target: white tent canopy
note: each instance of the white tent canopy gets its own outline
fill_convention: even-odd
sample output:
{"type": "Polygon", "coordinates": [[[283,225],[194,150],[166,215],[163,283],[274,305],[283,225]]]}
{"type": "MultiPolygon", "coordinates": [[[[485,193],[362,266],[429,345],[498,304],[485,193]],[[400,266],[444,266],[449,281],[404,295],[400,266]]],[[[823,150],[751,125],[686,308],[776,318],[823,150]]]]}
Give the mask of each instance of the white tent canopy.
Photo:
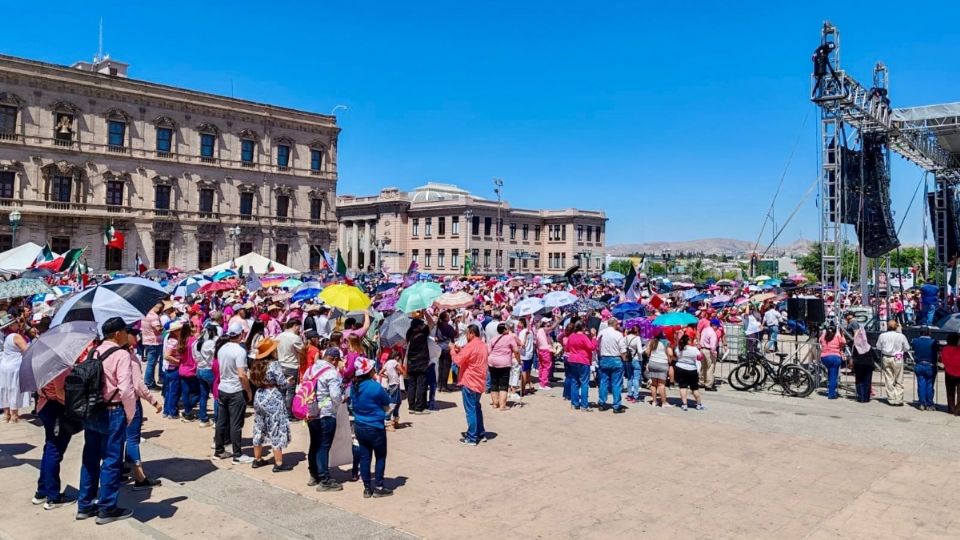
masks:
{"type": "Polygon", "coordinates": [[[28,242],[13,248],[0,254],[0,273],[16,273],[24,271],[33,264],[43,247],[31,242],[28,242]]]}
{"type": "Polygon", "coordinates": [[[203,273],[207,275],[212,275],[219,271],[230,269],[233,265],[237,271],[242,267],[245,274],[252,267],[257,274],[264,275],[268,273],[268,265],[272,265],[273,269],[270,273],[275,274],[298,274],[302,273],[301,271],[287,266],[271,260],[259,254],[251,252],[219,265],[207,269],[203,273]]]}

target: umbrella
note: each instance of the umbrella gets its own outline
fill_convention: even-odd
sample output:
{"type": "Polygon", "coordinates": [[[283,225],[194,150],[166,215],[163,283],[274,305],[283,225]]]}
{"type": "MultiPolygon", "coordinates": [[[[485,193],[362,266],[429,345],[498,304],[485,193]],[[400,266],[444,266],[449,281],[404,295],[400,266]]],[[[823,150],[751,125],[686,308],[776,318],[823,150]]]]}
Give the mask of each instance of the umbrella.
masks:
{"type": "Polygon", "coordinates": [[[543,299],[545,307],[554,308],[563,307],[575,303],[578,299],[578,297],[566,291],[555,291],[545,295],[543,299]]]}
{"type": "Polygon", "coordinates": [[[544,309],[545,304],[543,299],[534,297],[528,297],[523,299],[522,299],[515,304],[512,314],[517,317],[524,317],[532,315],[544,309]]]}
{"type": "Polygon", "coordinates": [[[160,269],[152,269],[146,272],[145,272],[143,276],[150,279],[167,279],[170,277],[170,273],[164,270],[160,269]]]}
{"type": "Polygon", "coordinates": [[[44,268],[33,268],[25,270],[20,277],[23,278],[35,279],[48,277],[54,275],[54,272],[48,269],[44,268]]]}
{"type": "Polygon", "coordinates": [[[395,311],[397,302],[399,300],[399,296],[395,295],[391,295],[383,298],[376,303],[375,308],[378,311],[384,312],[385,311],[395,311]]]}
{"type": "Polygon", "coordinates": [[[307,288],[301,289],[294,293],[291,298],[290,297],[291,302],[302,302],[314,298],[320,294],[323,289],[319,287],[314,288],[307,288]]]}
{"type": "Polygon", "coordinates": [[[624,280],[625,278],[624,274],[614,271],[608,271],[601,274],[601,278],[605,280],[624,280]]]}
{"type": "Polygon", "coordinates": [[[209,279],[205,277],[190,276],[178,282],[171,292],[173,296],[184,298],[186,298],[196,293],[205,285],[211,283],[209,279]]]}
{"type": "Polygon", "coordinates": [[[398,310],[408,313],[425,309],[431,306],[436,299],[442,295],[442,290],[439,284],[432,282],[419,282],[402,291],[396,306],[398,310]]]}
{"type": "Polygon", "coordinates": [[[237,274],[234,270],[225,269],[217,272],[211,277],[212,281],[220,281],[228,278],[235,277],[237,274]]]}
{"type": "Polygon", "coordinates": [[[697,318],[689,313],[685,312],[670,312],[657,316],[652,323],[657,326],[685,326],[689,324],[694,324],[698,322],[697,318]]]}
{"type": "Polygon", "coordinates": [[[165,270],[170,274],[179,274],[184,272],[183,269],[173,266],[175,267],[169,267],[165,270]]]}
{"type": "Polygon", "coordinates": [[[52,293],[53,289],[40,279],[22,278],[4,282],[0,282],[0,299],[25,297],[40,294],[52,293]]]}
{"type": "Polygon", "coordinates": [[[755,303],[759,302],[763,302],[770,299],[776,298],[777,295],[772,293],[764,293],[762,294],[758,294],[751,297],[750,300],[755,303]]]}
{"type": "Polygon", "coordinates": [[[129,277],[115,280],[85,290],[69,298],[56,312],[51,322],[51,328],[70,321],[95,321],[100,324],[113,317],[121,317],[128,325],[139,321],[153,307],[167,296],[166,291],[154,281],[136,277],[129,277]]]}
{"type": "Polygon", "coordinates": [[[449,292],[443,294],[435,300],[434,305],[442,309],[456,309],[470,307],[474,305],[475,301],[473,297],[469,294],[461,291],[462,292],[449,292]]]}
{"type": "Polygon", "coordinates": [[[728,295],[720,295],[713,297],[710,301],[710,303],[715,305],[718,304],[722,304],[730,301],[731,297],[728,295]]]}
{"type": "Polygon", "coordinates": [[[754,280],[758,282],[766,281],[771,279],[771,277],[766,275],[761,275],[754,278],[754,280]]]}
{"type": "Polygon", "coordinates": [[[97,334],[98,323],[94,321],[73,321],[61,325],[43,334],[24,352],[20,366],[19,379],[21,392],[36,392],[75,364],[78,354],[85,349],[97,334]]]}
{"type": "Polygon", "coordinates": [[[380,284],[374,289],[374,293],[381,293],[394,288],[398,287],[398,283],[386,282],[380,284]]]}
{"type": "Polygon", "coordinates": [[[328,306],[341,309],[347,311],[366,310],[371,304],[371,299],[360,290],[357,287],[343,284],[336,284],[328,287],[321,292],[319,296],[328,306]]]}
{"type": "Polygon", "coordinates": [[[612,311],[613,316],[621,320],[627,320],[645,316],[646,311],[645,309],[641,304],[633,302],[625,302],[614,307],[612,311]]]}
{"type": "Polygon", "coordinates": [[[292,278],[290,278],[280,283],[279,287],[286,289],[293,289],[298,287],[304,283],[300,280],[292,278]]]}
{"type": "Polygon", "coordinates": [[[401,312],[397,312],[384,319],[379,331],[380,340],[384,346],[391,347],[396,345],[404,340],[413,320],[406,314],[401,312]]]}
{"type": "Polygon", "coordinates": [[[221,281],[212,281],[214,282],[209,282],[201,286],[196,292],[200,294],[206,294],[214,292],[231,290],[234,289],[235,285],[229,282],[221,281]]]}
{"type": "Polygon", "coordinates": [[[564,307],[566,310],[574,312],[586,312],[592,310],[600,310],[608,306],[604,303],[594,299],[579,299],[574,303],[564,307]]]}
{"type": "Polygon", "coordinates": [[[724,286],[729,286],[734,284],[734,281],[733,281],[729,279],[721,279],[716,282],[717,285],[724,286]]]}

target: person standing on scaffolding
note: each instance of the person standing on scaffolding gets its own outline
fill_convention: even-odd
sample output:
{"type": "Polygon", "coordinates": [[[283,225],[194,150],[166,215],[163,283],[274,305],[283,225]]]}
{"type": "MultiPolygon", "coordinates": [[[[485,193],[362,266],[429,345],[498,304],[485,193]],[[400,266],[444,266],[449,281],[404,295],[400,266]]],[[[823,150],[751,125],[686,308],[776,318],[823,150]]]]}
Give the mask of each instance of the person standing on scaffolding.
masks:
{"type": "Polygon", "coordinates": [[[939,306],[939,288],[932,283],[928,282],[920,286],[921,304],[921,316],[918,322],[922,325],[933,326],[936,311],[939,306]]]}

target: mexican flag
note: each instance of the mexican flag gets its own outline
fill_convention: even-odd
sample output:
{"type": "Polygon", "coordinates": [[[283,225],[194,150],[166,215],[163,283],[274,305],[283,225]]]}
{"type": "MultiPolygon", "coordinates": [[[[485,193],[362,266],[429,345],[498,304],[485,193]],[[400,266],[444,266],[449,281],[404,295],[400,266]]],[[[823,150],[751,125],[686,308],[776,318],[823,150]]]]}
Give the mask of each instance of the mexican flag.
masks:
{"type": "Polygon", "coordinates": [[[84,262],[77,262],[75,269],[75,274],[76,288],[79,290],[83,290],[89,283],[89,269],[88,265],[84,262]]]}
{"type": "Polygon", "coordinates": [[[347,272],[347,268],[341,252],[338,248],[337,252],[336,267],[336,272],[338,275],[345,276],[347,272]]]}
{"type": "Polygon", "coordinates": [[[37,268],[43,268],[55,272],[62,272],[70,270],[77,262],[84,251],[84,249],[72,249],[61,255],[51,260],[47,261],[35,266],[37,268]]]}
{"type": "Polygon", "coordinates": [[[122,250],[124,249],[124,235],[115,229],[112,223],[105,228],[103,239],[104,245],[122,250]]]}
{"type": "Polygon", "coordinates": [[[53,260],[54,258],[52,251],[49,246],[49,244],[45,244],[42,249],[38,254],[35,260],[30,267],[35,268],[44,263],[53,260]]]}
{"type": "Polygon", "coordinates": [[[144,263],[138,252],[136,255],[136,264],[137,274],[140,275],[147,271],[148,267],[144,263]]]}
{"type": "Polygon", "coordinates": [[[272,263],[272,261],[269,261],[267,266],[266,269],[266,273],[269,274],[273,272],[274,271],[274,267],[272,263]]]}

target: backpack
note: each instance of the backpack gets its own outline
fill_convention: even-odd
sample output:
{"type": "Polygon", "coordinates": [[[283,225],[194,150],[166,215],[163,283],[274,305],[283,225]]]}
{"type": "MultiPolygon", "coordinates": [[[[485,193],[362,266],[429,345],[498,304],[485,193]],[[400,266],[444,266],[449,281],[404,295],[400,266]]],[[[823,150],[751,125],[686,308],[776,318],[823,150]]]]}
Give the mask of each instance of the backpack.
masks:
{"type": "Polygon", "coordinates": [[[319,416],[319,407],[317,401],[317,394],[316,389],[317,383],[321,375],[332,368],[325,366],[314,377],[302,380],[297,388],[291,404],[291,412],[296,419],[303,420],[315,418],[319,416]]]}
{"type": "MultiPolygon", "coordinates": [[[[107,402],[103,398],[103,367],[102,360],[117,351],[124,349],[119,346],[115,346],[100,354],[97,349],[92,349],[88,354],[84,362],[74,366],[64,381],[65,406],[64,417],[73,424],[79,424],[86,420],[90,419],[103,410],[107,402]]],[[[111,397],[111,401],[115,397],[119,390],[118,388],[111,397]]]]}

